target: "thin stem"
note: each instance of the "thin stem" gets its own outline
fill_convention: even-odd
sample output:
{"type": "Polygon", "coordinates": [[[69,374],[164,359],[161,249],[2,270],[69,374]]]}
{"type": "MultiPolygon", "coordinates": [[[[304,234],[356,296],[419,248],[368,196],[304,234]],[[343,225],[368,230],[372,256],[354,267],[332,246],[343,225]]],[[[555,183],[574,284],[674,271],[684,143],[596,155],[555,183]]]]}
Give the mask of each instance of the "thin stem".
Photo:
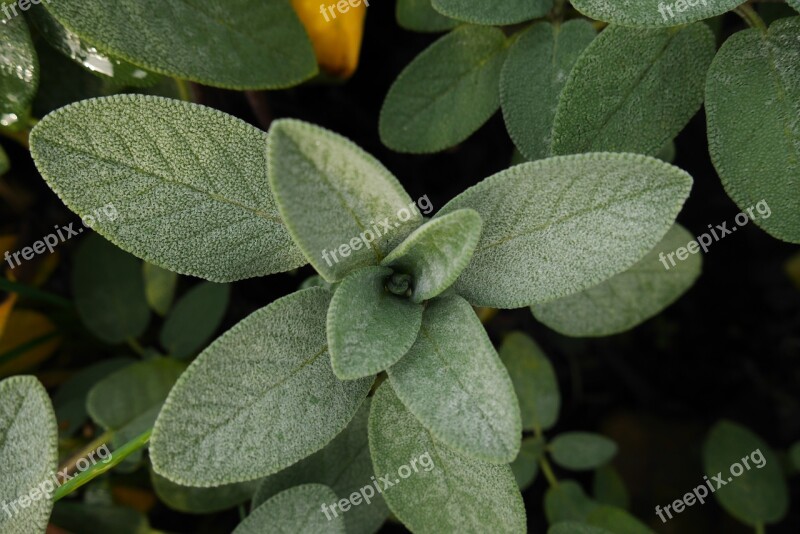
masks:
{"type": "Polygon", "coordinates": [[[128,338],[126,342],[130,348],[134,350],[139,356],[145,356],[145,351],[143,347],[139,343],[136,339],[128,338]]]}
{"type": "Polygon", "coordinates": [[[755,528],[755,533],[758,534],[765,534],[765,527],[763,523],[757,523],[754,528],[755,528]]]}
{"type": "Polygon", "coordinates": [[[539,459],[540,466],[548,482],[551,487],[557,487],[559,483],[553,472],[549,462],[543,454],[539,459]]]}
{"type": "Polygon", "coordinates": [[[181,100],[189,102],[193,102],[192,101],[191,91],[188,84],[185,80],[181,79],[175,78],[175,83],[178,90],[179,96],[181,100]]]}
{"type": "Polygon", "coordinates": [[[0,276],[0,290],[18,294],[19,296],[50,303],[61,307],[70,308],[72,305],[69,300],[34,287],[9,280],[0,276]]]}
{"type": "Polygon", "coordinates": [[[85,446],[74,454],[58,467],[58,473],[65,472],[70,473],[74,471],[77,463],[80,459],[85,457],[99,447],[110,441],[113,436],[113,431],[107,431],[85,446]]]}
{"type": "Polygon", "coordinates": [[[144,447],[148,442],[152,433],[152,429],[150,429],[119,448],[112,453],[110,459],[96,463],[86,470],[78,474],[56,490],[53,496],[54,503],[75,491],[95,478],[107,472],[120,463],[133,453],[144,447]]]}
{"type": "Polygon", "coordinates": [[[767,32],[767,27],[763,20],[750,5],[744,4],[734,9],[734,11],[752,28],[757,28],[763,32],[767,32]]]}

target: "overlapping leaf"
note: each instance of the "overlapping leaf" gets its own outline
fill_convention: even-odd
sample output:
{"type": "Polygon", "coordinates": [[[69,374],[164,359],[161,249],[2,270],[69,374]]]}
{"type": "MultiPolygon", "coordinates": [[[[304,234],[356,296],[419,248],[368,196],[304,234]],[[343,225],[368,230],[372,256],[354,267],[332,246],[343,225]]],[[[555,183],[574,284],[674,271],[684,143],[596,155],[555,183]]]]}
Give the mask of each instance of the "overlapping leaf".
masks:
{"type": "Polygon", "coordinates": [[[452,29],[458,25],[459,21],[445,16],[434,10],[431,4],[431,0],[398,0],[396,6],[396,18],[399,25],[404,28],[409,30],[421,32],[440,32],[452,29]]]}
{"type": "Polygon", "coordinates": [[[151,482],[154,490],[159,499],[169,507],[184,513],[195,514],[210,514],[231,508],[249,500],[255,491],[259,481],[251,481],[220,486],[212,488],[199,488],[184,486],[174,483],[156,473],[151,471],[151,482]]]}
{"type": "Polygon", "coordinates": [[[333,534],[345,534],[344,518],[340,515],[327,518],[320,510],[320,503],[327,504],[337,502],[337,496],[329,487],[319,484],[306,484],[283,491],[257,508],[237,526],[233,534],[261,534],[265,532],[283,532],[297,534],[318,534],[322,532],[333,534]]]}
{"type": "Polygon", "coordinates": [[[635,0],[572,0],[571,2],[576,9],[591,18],[618,24],[623,26],[640,27],[661,27],[676,26],[720,15],[733,9],[745,0],[697,0],[693,1],[635,0]]]}
{"type": "Polygon", "coordinates": [[[452,18],[477,24],[494,25],[507,25],[522,22],[546,15],[553,6],[553,0],[496,0],[492,2],[476,2],[469,0],[432,0],[433,7],[439,12],[452,18]]]}
{"type": "Polygon", "coordinates": [[[230,287],[226,284],[217,284],[206,282],[196,286],[180,299],[165,320],[160,336],[161,345],[167,350],[169,355],[181,359],[188,358],[205,346],[219,326],[226,312],[230,295],[230,287]]]}
{"type": "Polygon", "coordinates": [[[19,16],[4,20],[0,24],[0,40],[3,44],[3,50],[0,54],[0,127],[19,128],[21,120],[27,117],[29,106],[36,92],[39,79],[39,65],[28,27],[23,17],[19,16]]]}

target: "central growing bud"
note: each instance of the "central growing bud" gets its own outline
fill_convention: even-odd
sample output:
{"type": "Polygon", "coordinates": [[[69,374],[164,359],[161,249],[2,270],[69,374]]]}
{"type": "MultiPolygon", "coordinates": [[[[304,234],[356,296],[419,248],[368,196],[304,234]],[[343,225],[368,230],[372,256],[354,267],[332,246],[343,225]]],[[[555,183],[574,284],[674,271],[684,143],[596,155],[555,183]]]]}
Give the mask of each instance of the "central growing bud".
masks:
{"type": "Polygon", "coordinates": [[[411,283],[411,275],[400,273],[393,273],[386,281],[386,289],[391,293],[398,296],[408,297],[412,294],[411,283]]]}

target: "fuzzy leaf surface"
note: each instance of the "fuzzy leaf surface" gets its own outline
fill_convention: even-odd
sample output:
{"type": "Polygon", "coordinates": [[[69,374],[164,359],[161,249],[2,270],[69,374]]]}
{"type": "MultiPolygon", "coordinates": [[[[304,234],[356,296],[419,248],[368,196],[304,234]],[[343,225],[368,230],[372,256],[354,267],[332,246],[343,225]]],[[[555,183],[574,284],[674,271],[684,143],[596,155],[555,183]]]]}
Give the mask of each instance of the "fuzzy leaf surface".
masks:
{"type": "Polygon", "coordinates": [[[320,484],[306,484],[283,491],[257,508],[238,525],[232,534],[262,534],[266,532],[301,534],[318,534],[322,532],[333,534],[345,534],[345,523],[342,515],[333,516],[332,511],[330,521],[320,509],[321,504],[332,504],[338,500],[336,495],[331,488],[320,484]]]}
{"type": "Polygon", "coordinates": [[[402,28],[413,31],[422,32],[440,32],[450,30],[461,23],[457,20],[447,17],[439,13],[432,7],[431,0],[398,0],[396,6],[396,18],[398,23],[402,28]]]}
{"type": "Polygon", "coordinates": [[[723,14],[733,9],[744,2],[743,0],[703,0],[695,1],[693,5],[684,1],[682,10],[677,7],[678,2],[665,2],[661,0],[572,0],[572,4],[578,11],[591,18],[630,27],[645,28],[678,26],[723,14]]]}
{"type": "Polygon", "coordinates": [[[497,0],[493,2],[476,2],[469,0],[432,0],[432,4],[435,10],[452,18],[476,24],[491,25],[507,25],[526,21],[546,15],[553,6],[553,0],[497,0]]]}

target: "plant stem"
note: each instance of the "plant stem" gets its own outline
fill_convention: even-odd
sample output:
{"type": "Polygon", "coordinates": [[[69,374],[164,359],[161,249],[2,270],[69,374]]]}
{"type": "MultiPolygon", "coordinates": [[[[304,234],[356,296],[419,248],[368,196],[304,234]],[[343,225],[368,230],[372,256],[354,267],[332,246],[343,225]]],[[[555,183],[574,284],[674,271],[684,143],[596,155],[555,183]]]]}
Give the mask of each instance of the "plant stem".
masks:
{"type": "Polygon", "coordinates": [[[539,458],[539,462],[543,472],[548,482],[551,487],[558,487],[558,481],[553,472],[550,464],[544,454],[539,458]]]}
{"type": "Polygon", "coordinates": [[[78,474],[56,490],[53,496],[54,503],[75,491],[92,480],[108,471],[117,465],[134,452],[144,447],[148,442],[152,433],[151,428],[139,436],[122,446],[111,454],[111,458],[107,461],[102,461],[95,464],[86,470],[78,474]]]}
{"type": "Polygon", "coordinates": [[[69,300],[42,290],[37,288],[15,282],[0,276],[0,290],[18,294],[19,296],[50,303],[62,307],[69,308],[72,306],[69,300]]]}
{"type": "Polygon", "coordinates": [[[107,431],[99,436],[94,440],[75,453],[63,463],[59,466],[58,471],[60,473],[66,470],[69,474],[74,471],[77,463],[80,459],[85,457],[96,449],[109,441],[113,436],[113,431],[107,431]]]}
{"type": "Polygon", "coordinates": [[[758,534],[765,534],[765,527],[763,523],[757,523],[755,526],[755,533],[758,534]]]}
{"type": "Polygon", "coordinates": [[[145,351],[141,345],[139,344],[137,340],[132,338],[127,338],[126,342],[138,355],[143,357],[145,355],[145,351]]]}
{"type": "Polygon", "coordinates": [[[182,79],[174,78],[178,91],[180,99],[188,102],[192,102],[191,91],[187,82],[182,79]]]}
{"type": "Polygon", "coordinates": [[[744,4],[734,9],[734,11],[752,28],[757,28],[763,32],[767,32],[767,27],[763,20],[750,5],[744,4]]]}

